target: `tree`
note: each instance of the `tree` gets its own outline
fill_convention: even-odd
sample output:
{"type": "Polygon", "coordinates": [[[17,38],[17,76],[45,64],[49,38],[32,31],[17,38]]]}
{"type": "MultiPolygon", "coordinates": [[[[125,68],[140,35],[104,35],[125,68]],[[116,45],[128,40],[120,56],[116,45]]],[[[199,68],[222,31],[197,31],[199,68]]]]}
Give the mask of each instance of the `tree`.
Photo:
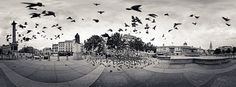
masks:
{"type": "Polygon", "coordinates": [[[112,35],[110,36],[112,37],[108,38],[107,43],[108,49],[123,50],[121,49],[125,48],[125,42],[124,44],[125,40],[122,39],[122,35],[120,33],[116,33],[112,35]]]}
{"type": "Polygon", "coordinates": [[[231,53],[231,49],[229,48],[225,51],[227,54],[231,53]]]}
{"type": "Polygon", "coordinates": [[[87,40],[86,42],[85,40],[84,47],[87,51],[95,51],[97,55],[97,53],[100,53],[98,54],[103,53],[104,46],[104,42],[103,38],[97,35],[94,35],[88,39],[87,40]]]}
{"type": "Polygon", "coordinates": [[[143,50],[144,42],[139,38],[136,38],[132,39],[130,42],[129,40],[129,45],[130,49],[133,49],[137,51],[142,51],[143,50]]]}
{"type": "Polygon", "coordinates": [[[36,50],[32,47],[24,47],[18,51],[21,53],[34,53],[35,51],[33,50],[36,50]]]}
{"type": "Polygon", "coordinates": [[[221,49],[217,48],[216,50],[215,48],[214,54],[221,54],[222,53],[221,49]]]}
{"type": "Polygon", "coordinates": [[[232,53],[235,54],[236,52],[236,47],[233,47],[232,53]]]}

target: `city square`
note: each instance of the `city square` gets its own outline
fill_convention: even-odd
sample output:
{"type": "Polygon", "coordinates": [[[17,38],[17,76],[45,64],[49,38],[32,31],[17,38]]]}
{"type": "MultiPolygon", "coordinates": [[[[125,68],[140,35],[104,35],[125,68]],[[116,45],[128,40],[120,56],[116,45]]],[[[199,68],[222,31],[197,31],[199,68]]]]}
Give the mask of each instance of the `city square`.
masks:
{"type": "Polygon", "coordinates": [[[0,2],[0,83],[0,87],[236,87],[236,41],[235,36],[236,32],[235,9],[236,5],[234,0],[138,0],[105,0],[99,1],[95,0],[39,0],[35,1],[27,0],[23,1],[8,0],[0,2]]]}

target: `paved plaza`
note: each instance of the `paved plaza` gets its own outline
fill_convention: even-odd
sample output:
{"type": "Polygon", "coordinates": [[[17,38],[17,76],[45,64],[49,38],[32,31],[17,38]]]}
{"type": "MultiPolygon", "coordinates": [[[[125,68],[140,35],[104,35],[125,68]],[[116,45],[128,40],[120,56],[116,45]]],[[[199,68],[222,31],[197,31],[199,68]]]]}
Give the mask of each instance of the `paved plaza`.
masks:
{"type": "Polygon", "coordinates": [[[127,67],[123,66],[109,62],[104,63],[104,60],[89,61],[85,59],[81,60],[72,60],[70,57],[68,61],[63,56],[60,61],[57,61],[57,58],[52,57],[51,61],[45,60],[33,60],[29,59],[9,60],[0,60],[0,83],[1,87],[235,87],[236,85],[236,69],[235,60],[233,60],[229,63],[220,65],[209,65],[187,64],[171,64],[166,61],[155,59],[149,59],[149,62],[152,62],[152,64],[144,65],[146,64],[134,65],[127,67]]]}

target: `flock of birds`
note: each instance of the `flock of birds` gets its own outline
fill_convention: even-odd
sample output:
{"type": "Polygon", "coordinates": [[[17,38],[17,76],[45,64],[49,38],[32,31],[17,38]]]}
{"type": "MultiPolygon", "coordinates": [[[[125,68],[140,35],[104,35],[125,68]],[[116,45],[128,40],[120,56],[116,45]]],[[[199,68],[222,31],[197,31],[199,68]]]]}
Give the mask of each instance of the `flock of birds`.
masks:
{"type": "MultiPolygon", "coordinates": [[[[26,30],[26,32],[22,34],[22,33],[17,32],[19,38],[23,37],[22,38],[22,39],[17,40],[21,42],[21,43],[25,41],[26,42],[37,38],[37,35],[40,35],[41,35],[41,37],[49,40],[53,40],[60,39],[63,34],[64,33],[59,34],[55,34],[54,37],[47,37],[47,35],[45,29],[52,28],[54,28],[60,31],[62,31],[63,27],[59,24],[55,24],[51,26],[42,26],[41,24],[37,23],[32,23],[25,22],[22,24],[20,24],[17,26],[21,29],[26,30]],[[34,28],[37,29],[41,28],[41,31],[37,31],[36,33],[37,34],[36,36],[35,34],[29,37],[29,36],[26,35],[35,31],[31,29],[27,29],[27,28],[29,24],[34,24],[34,28]]],[[[157,30],[157,28],[156,21],[159,16],[159,15],[152,13],[148,14],[147,13],[147,17],[144,19],[139,18],[141,17],[135,16],[131,16],[131,20],[130,23],[125,22],[124,25],[125,28],[119,28],[117,32],[132,32],[136,34],[144,33],[142,32],[142,29],[138,26],[142,26],[146,34],[149,34],[150,30],[157,30]]],[[[29,14],[32,19],[45,17],[47,16],[56,18],[57,16],[55,12],[53,11],[49,11],[45,9],[41,12],[38,10],[46,6],[43,3],[39,2],[35,3],[23,2],[21,3],[27,5],[26,8],[29,10],[35,10],[35,12],[29,14]]],[[[141,7],[143,5],[134,5],[125,9],[128,10],[139,12],[142,12],[141,7]]],[[[173,24],[173,28],[167,30],[167,32],[171,32],[174,30],[180,30],[179,25],[180,27],[183,23],[178,22],[173,24]]],[[[231,20],[227,17],[222,17],[222,20],[224,20],[226,26],[231,26],[230,21],[231,20]]],[[[70,22],[73,23],[77,21],[76,18],[73,18],[69,16],[70,17],[68,17],[64,19],[70,22]]],[[[192,18],[197,19],[195,20],[200,19],[200,16],[195,14],[190,14],[189,17],[192,18]]],[[[95,22],[95,23],[99,23],[101,19],[97,19],[95,18],[91,20],[95,22]]],[[[97,13],[99,14],[103,14],[106,12],[102,10],[98,10],[97,13]]],[[[9,39],[11,39],[11,34],[6,36],[6,39],[9,43],[9,39]]],[[[170,13],[166,13],[162,15],[167,17],[172,15],[170,13]]],[[[110,37],[109,34],[105,33],[106,34],[102,34],[103,37],[110,37]]],[[[93,3],[94,6],[99,6],[102,4],[97,3],[93,3]]],[[[111,32],[115,32],[114,29],[109,29],[106,31],[111,32]]],[[[197,22],[192,22],[192,25],[196,26],[197,24],[197,22]]],[[[155,39],[155,37],[154,37],[149,41],[154,41],[155,39]]],[[[165,38],[165,34],[162,34],[162,38],[165,38]]],[[[86,19],[82,18],[82,21],[86,19]]]]}

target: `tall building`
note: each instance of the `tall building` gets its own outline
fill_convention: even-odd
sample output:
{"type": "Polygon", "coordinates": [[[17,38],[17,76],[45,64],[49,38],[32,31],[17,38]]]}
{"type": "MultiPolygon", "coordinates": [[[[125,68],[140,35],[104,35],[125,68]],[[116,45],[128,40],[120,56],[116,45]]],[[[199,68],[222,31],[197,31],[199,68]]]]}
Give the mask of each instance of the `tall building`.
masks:
{"type": "Polygon", "coordinates": [[[58,54],[58,44],[52,44],[52,53],[56,54],[57,52],[58,54]]]}
{"type": "Polygon", "coordinates": [[[58,51],[61,52],[73,52],[73,46],[74,40],[67,40],[63,42],[59,42],[58,45],[58,51]]]}
{"type": "Polygon", "coordinates": [[[14,20],[12,24],[11,23],[12,27],[12,43],[10,44],[12,52],[13,51],[17,51],[18,49],[18,45],[16,39],[16,24],[17,24],[14,20]]]}

